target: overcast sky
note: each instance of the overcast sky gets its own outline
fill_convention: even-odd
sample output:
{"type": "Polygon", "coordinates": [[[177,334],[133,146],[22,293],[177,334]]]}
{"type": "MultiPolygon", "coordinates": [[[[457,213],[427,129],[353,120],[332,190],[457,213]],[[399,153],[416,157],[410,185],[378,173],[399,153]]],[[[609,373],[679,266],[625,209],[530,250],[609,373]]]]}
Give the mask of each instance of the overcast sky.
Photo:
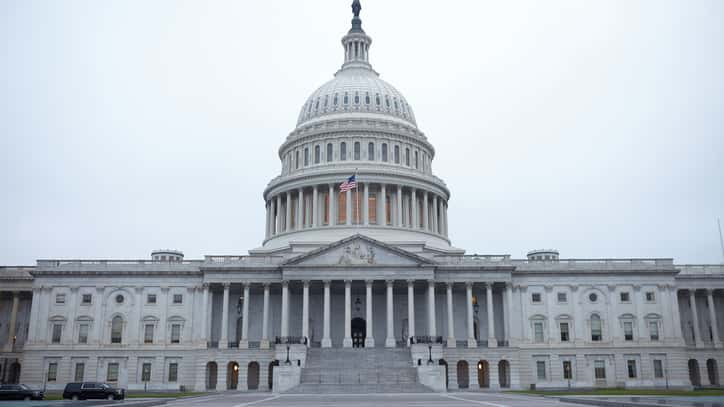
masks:
{"type": "MultiPolygon", "coordinates": [[[[516,258],[535,248],[558,248],[562,257],[672,257],[679,263],[721,263],[716,218],[724,216],[724,6],[723,0],[579,1],[480,1],[362,0],[363,27],[372,38],[371,61],[377,71],[404,94],[413,107],[419,125],[438,151],[432,168],[451,188],[449,230],[454,245],[473,253],[511,254],[516,258]]],[[[350,28],[351,0],[257,1],[70,1],[0,0],[0,158],[0,265],[31,265],[38,258],[149,258],[152,248],[180,248],[190,259],[209,254],[244,254],[262,243],[265,217],[262,190],[280,171],[277,149],[294,126],[301,106],[312,91],[331,78],[342,62],[341,36],[350,28]]]]}

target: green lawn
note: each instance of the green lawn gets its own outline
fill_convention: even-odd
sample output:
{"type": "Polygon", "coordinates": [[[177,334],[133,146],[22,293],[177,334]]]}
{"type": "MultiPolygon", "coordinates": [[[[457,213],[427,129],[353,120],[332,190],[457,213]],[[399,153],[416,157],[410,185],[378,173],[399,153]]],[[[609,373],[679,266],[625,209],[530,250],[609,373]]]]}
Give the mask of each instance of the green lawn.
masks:
{"type": "MultiPolygon", "coordinates": [[[[129,398],[182,398],[198,396],[208,394],[204,392],[147,392],[149,393],[134,391],[130,391],[132,392],[127,392],[126,397],[129,398]]],[[[45,394],[45,400],[62,400],[62,393],[58,392],[49,392],[45,394]]]]}
{"type": "Polygon", "coordinates": [[[552,396],[598,395],[607,396],[607,395],[626,396],[685,396],[689,397],[706,396],[724,396],[724,389],[706,389],[690,391],[682,390],[648,389],[629,389],[615,388],[613,389],[603,389],[576,391],[575,390],[567,391],[532,391],[528,390],[518,391],[511,391],[510,393],[552,396]]]}

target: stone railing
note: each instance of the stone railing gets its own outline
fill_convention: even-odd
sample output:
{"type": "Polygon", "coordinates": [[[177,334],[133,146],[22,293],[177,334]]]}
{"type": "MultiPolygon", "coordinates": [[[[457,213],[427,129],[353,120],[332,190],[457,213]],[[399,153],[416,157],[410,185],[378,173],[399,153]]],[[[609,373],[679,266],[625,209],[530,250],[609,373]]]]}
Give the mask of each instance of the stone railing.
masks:
{"type": "Polygon", "coordinates": [[[297,344],[307,344],[307,340],[305,337],[297,336],[288,336],[286,337],[276,337],[274,343],[277,344],[290,344],[288,345],[297,344]]]}
{"type": "Polygon", "coordinates": [[[724,275],[724,264],[717,265],[713,264],[708,265],[686,265],[676,266],[681,270],[680,275],[724,275]]]}
{"type": "Polygon", "coordinates": [[[285,257],[280,256],[238,256],[208,255],[205,258],[204,263],[212,265],[278,265],[282,263],[285,257]]]}
{"type": "Polygon", "coordinates": [[[467,255],[459,256],[439,255],[435,255],[434,260],[446,265],[479,265],[493,263],[501,263],[510,261],[510,255],[467,255]]]}
{"type": "Polygon", "coordinates": [[[166,261],[156,260],[117,260],[113,259],[93,260],[67,259],[61,260],[45,259],[47,260],[37,260],[37,266],[42,267],[59,267],[69,265],[148,265],[156,265],[160,264],[169,265],[183,264],[188,265],[198,265],[204,262],[201,260],[166,261]]]}

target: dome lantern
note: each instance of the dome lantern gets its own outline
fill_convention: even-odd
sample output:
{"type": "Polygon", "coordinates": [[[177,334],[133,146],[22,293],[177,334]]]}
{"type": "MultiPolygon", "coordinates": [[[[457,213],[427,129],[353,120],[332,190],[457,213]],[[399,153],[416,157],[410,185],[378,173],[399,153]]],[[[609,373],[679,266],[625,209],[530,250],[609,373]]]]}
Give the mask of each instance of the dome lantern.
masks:
{"type": "Polygon", "coordinates": [[[348,33],[342,38],[342,42],[345,52],[345,57],[342,69],[357,67],[371,69],[369,62],[369,48],[373,40],[366,34],[362,28],[362,22],[359,16],[361,10],[361,6],[359,0],[354,0],[352,7],[354,16],[352,20],[352,27],[348,33]]]}

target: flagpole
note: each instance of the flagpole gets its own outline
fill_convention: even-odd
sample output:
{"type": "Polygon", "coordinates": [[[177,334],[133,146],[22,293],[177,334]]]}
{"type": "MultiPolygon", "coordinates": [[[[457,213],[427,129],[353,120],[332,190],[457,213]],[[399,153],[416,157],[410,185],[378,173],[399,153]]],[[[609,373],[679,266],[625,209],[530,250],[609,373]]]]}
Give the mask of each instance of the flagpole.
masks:
{"type": "Polygon", "coordinates": [[[722,262],[724,265],[724,238],[722,234],[720,218],[717,218],[718,228],[719,230],[720,244],[722,252],[722,262]]]}
{"type": "Polygon", "coordinates": [[[356,203],[357,207],[356,208],[357,222],[357,226],[361,225],[360,224],[359,214],[360,210],[359,201],[359,190],[357,176],[357,171],[358,169],[356,167],[355,172],[355,181],[356,199],[356,203]]]}

